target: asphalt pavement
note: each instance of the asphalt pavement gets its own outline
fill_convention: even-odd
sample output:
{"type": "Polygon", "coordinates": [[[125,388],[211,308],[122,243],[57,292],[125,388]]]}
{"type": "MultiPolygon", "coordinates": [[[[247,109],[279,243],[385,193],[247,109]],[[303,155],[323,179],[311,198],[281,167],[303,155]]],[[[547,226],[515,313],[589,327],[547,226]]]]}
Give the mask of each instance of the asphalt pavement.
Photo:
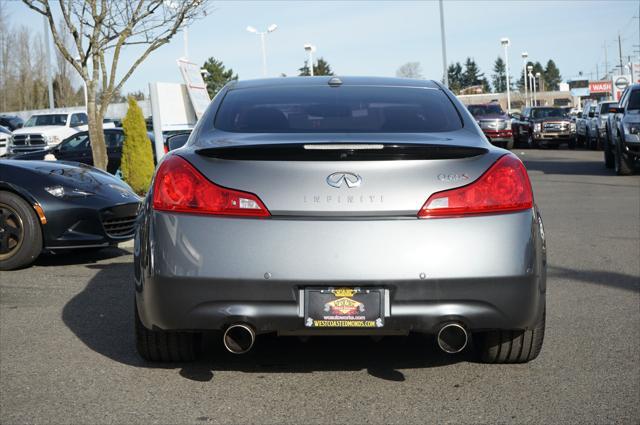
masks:
{"type": "Polygon", "coordinates": [[[548,241],[549,267],[546,338],[540,358],[526,365],[487,365],[476,363],[469,354],[450,356],[438,352],[433,339],[419,336],[385,338],[377,342],[367,338],[312,338],[307,342],[294,338],[259,337],[256,348],[245,357],[225,353],[218,340],[207,340],[201,360],[192,364],[146,364],[135,353],[133,331],[132,257],[130,248],[43,256],[33,267],[13,272],[0,272],[0,423],[197,423],[322,423],[560,423],[565,424],[640,423],[640,176],[618,177],[604,168],[601,152],[554,150],[517,150],[530,172],[537,203],[541,206],[548,241]]]}

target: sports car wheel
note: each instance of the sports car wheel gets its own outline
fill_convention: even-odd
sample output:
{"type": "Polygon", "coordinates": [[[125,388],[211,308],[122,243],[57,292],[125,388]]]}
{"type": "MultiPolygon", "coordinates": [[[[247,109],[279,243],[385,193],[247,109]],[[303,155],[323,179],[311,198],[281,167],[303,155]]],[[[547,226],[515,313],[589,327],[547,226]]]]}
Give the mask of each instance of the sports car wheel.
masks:
{"type": "Polygon", "coordinates": [[[38,219],[32,207],[19,196],[10,192],[0,191],[0,270],[11,270],[25,266],[33,262],[38,256],[42,249],[42,233],[38,219]]]}
{"type": "Polygon", "coordinates": [[[533,329],[529,330],[498,330],[485,332],[476,336],[476,349],[481,361],[487,363],[526,363],[536,358],[539,354],[542,348],[544,338],[545,326],[545,317],[544,314],[541,323],[533,329]]]}
{"type": "Polygon", "coordinates": [[[196,333],[155,330],[150,330],[146,328],[140,319],[137,308],[134,302],[134,307],[136,347],[139,354],[143,359],[153,362],[186,362],[193,361],[196,356],[197,348],[200,338],[200,334],[196,333]]]}

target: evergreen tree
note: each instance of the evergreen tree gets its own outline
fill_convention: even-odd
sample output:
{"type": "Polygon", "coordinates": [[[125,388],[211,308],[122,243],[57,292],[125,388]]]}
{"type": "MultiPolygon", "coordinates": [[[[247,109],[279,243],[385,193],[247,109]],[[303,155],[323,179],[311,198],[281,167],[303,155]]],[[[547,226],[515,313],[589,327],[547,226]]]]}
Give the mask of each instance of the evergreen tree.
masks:
{"type": "MultiPolygon", "coordinates": [[[[313,66],[314,76],[319,76],[326,75],[330,76],[334,75],[333,71],[332,71],[330,66],[327,61],[326,62],[321,56],[313,66]]],[[[299,76],[310,76],[310,69],[307,61],[305,61],[304,66],[299,69],[299,76]]]]}
{"type": "Polygon", "coordinates": [[[455,94],[459,94],[460,90],[462,87],[461,79],[462,77],[462,68],[461,63],[457,62],[448,66],[447,72],[450,90],[454,92],[455,94]]]}
{"type": "Polygon", "coordinates": [[[222,61],[217,60],[213,57],[209,57],[202,66],[207,72],[203,79],[207,87],[208,94],[212,98],[217,94],[220,89],[230,81],[238,79],[238,75],[234,73],[231,68],[227,69],[224,65],[222,61]]]}
{"type": "Polygon", "coordinates": [[[505,64],[501,57],[498,57],[495,62],[493,69],[494,73],[492,76],[492,81],[495,92],[501,93],[506,91],[507,84],[506,83],[506,69],[505,64]]]}
{"type": "Polygon", "coordinates": [[[468,57],[465,62],[465,69],[461,77],[461,88],[466,88],[471,86],[482,85],[483,83],[484,74],[480,72],[480,69],[472,58],[468,57]]]}
{"type": "Polygon", "coordinates": [[[133,97],[128,97],[129,108],[122,122],[125,138],[122,149],[121,170],[124,181],[128,183],[135,192],[139,194],[144,194],[148,191],[154,170],[153,156],[151,144],[148,136],[144,118],[142,111],[133,97]]]}
{"type": "Polygon", "coordinates": [[[550,91],[554,91],[559,90],[559,85],[562,80],[562,77],[559,70],[556,65],[554,61],[550,59],[547,63],[544,73],[545,89],[550,91]]]}

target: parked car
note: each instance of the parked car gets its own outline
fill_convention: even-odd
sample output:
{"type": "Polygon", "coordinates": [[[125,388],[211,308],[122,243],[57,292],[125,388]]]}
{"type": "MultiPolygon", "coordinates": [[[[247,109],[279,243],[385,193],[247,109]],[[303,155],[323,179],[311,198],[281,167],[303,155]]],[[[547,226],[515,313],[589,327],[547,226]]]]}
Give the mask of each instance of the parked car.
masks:
{"type": "Polygon", "coordinates": [[[547,146],[556,147],[563,143],[567,143],[569,148],[572,149],[576,147],[576,125],[566,113],[561,108],[555,107],[528,107],[523,110],[522,115],[514,115],[514,120],[512,126],[514,137],[518,143],[525,142],[529,148],[537,148],[541,146],[547,146]]]}
{"type": "Polygon", "coordinates": [[[20,117],[16,116],[4,115],[0,115],[0,126],[7,128],[11,131],[15,131],[23,126],[23,121],[20,117]]]}
{"type": "Polygon", "coordinates": [[[7,153],[8,147],[10,145],[12,138],[12,132],[8,129],[2,126],[0,126],[0,157],[4,157],[7,153]]]}
{"type": "Polygon", "coordinates": [[[591,143],[591,137],[592,133],[591,129],[592,125],[592,118],[594,118],[597,105],[597,101],[593,100],[586,100],[583,106],[583,110],[577,114],[576,126],[577,142],[579,146],[583,146],[590,147],[591,143]]]}
{"type": "Polygon", "coordinates": [[[86,112],[70,112],[68,113],[36,114],[30,117],[24,125],[24,127],[13,132],[13,141],[10,149],[10,153],[15,154],[47,149],[56,146],[63,140],[79,131],[87,130],[88,118],[86,112]]]}
{"type": "Polygon", "coordinates": [[[621,96],[618,107],[609,107],[610,114],[612,114],[611,127],[613,147],[614,168],[617,175],[629,175],[634,174],[639,164],[640,158],[640,84],[634,84],[627,87],[621,96]]]}
{"type": "Polygon", "coordinates": [[[497,145],[504,147],[510,150],[514,148],[514,140],[511,127],[511,117],[506,113],[502,109],[499,103],[490,103],[488,104],[483,104],[467,105],[467,108],[476,120],[478,124],[491,143],[497,145]]]}
{"type": "Polygon", "coordinates": [[[177,133],[167,136],[164,140],[164,145],[165,153],[179,148],[185,145],[192,131],[185,131],[177,133]]]}
{"type": "Polygon", "coordinates": [[[439,82],[390,78],[336,77],[308,77],[237,81],[226,85],[207,109],[185,147],[169,152],[160,164],[141,210],[135,238],[134,260],[136,345],[140,356],[150,361],[187,361],[194,358],[202,332],[221,331],[223,345],[234,354],[250,351],[257,334],[305,335],[400,334],[415,332],[434,334],[441,349],[452,354],[466,349],[471,334],[481,360],[494,363],[528,362],[541,351],[545,325],[546,251],[541,219],[524,165],[516,156],[490,144],[462,103],[439,82]]]}
{"type": "Polygon", "coordinates": [[[616,114],[611,113],[611,109],[617,107],[618,103],[616,102],[609,105],[609,113],[607,114],[606,121],[605,131],[606,135],[603,141],[603,147],[604,155],[605,167],[610,169],[614,168],[614,162],[615,160],[613,150],[613,133],[612,129],[614,128],[613,123],[613,119],[616,114]]]}
{"type": "Polygon", "coordinates": [[[605,144],[607,119],[609,112],[609,107],[618,103],[614,101],[601,101],[596,106],[594,116],[591,120],[590,130],[591,130],[589,141],[590,140],[589,146],[591,149],[602,150],[605,144]]]}
{"type": "Polygon", "coordinates": [[[0,161],[0,236],[0,270],[11,270],[29,265],[44,251],[61,251],[74,248],[89,248],[104,247],[131,239],[134,234],[135,221],[140,200],[127,184],[107,173],[86,165],[43,161],[17,161],[8,159],[0,161]]]}
{"type": "MultiPolygon", "coordinates": [[[[50,160],[73,161],[83,163],[89,165],[93,165],[93,156],[90,138],[88,131],[83,131],[75,134],[54,147],[13,156],[12,159],[19,160],[50,160]]],[[[112,174],[116,174],[120,167],[122,154],[122,149],[125,137],[123,128],[104,129],[105,144],[107,149],[108,160],[107,171],[112,174]]],[[[148,133],[151,143],[153,148],[153,135],[148,133]]],[[[155,160],[155,151],[154,153],[154,162],[155,160]]]]}

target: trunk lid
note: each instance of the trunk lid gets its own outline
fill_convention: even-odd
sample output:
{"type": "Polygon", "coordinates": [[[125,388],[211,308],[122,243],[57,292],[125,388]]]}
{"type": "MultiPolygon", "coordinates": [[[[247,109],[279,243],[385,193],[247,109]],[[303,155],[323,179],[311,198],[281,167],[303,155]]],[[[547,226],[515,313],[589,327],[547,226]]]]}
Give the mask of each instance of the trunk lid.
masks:
{"type": "Polygon", "coordinates": [[[476,135],[460,138],[461,131],[456,137],[421,135],[369,135],[357,137],[332,137],[313,135],[278,137],[274,135],[242,137],[231,139],[221,139],[178,152],[213,182],[222,186],[253,193],[260,197],[273,216],[370,217],[414,217],[430,195],[440,191],[466,185],[480,177],[504,152],[487,146],[476,135]]]}

